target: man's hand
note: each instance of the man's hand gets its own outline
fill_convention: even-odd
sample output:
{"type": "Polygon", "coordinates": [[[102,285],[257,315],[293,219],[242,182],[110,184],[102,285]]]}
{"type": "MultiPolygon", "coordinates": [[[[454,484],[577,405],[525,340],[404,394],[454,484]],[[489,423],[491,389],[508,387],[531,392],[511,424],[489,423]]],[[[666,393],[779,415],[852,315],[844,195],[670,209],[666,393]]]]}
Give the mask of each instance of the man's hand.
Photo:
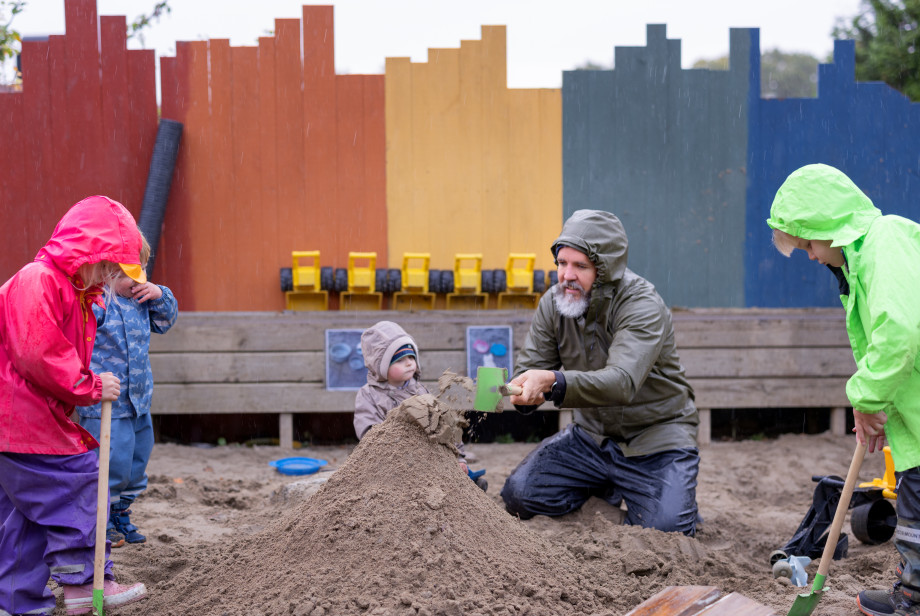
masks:
{"type": "Polygon", "coordinates": [[[551,389],[555,381],[555,376],[553,372],[549,370],[528,370],[511,380],[511,384],[520,386],[523,390],[520,395],[512,395],[510,398],[511,403],[517,405],[539,405],[545,403],[544,392],[548,393],[551,389]]]}
{"type": "Polygon", "coordinates": [[[114,401],[118,399],[120,394],[120,380],[110,372],[99,373],[102,383],[102,394],[101,401],[114,401]]]}
{"type": "Polygon", "coordinates": [[[855,426],[853,430],[856,434],[858,442],[867,445],[867,450],[870,454],[875,451],[881,451],[885,445],[886,440],[884,430],[884,426],[887,420],[887,416],[884,412],[872,413],[864,413],[854,409],[854,420],[855,426]]]}

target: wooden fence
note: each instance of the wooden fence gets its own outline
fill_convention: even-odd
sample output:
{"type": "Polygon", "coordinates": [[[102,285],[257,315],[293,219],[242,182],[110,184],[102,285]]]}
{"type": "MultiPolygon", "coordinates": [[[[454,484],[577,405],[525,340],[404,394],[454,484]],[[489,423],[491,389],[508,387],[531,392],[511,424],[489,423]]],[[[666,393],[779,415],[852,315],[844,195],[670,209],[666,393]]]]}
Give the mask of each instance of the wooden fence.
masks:
{"type": "Polygon", "coordinates": [[[104,194],[124,203],[136,218],[139,214],[157,127],[155,55],[153,50],[126,50],[126,22],[124,16],[98,18],[95,0],[68,0],[64,3],[67,35],[52,35],[45,41],[22,42],[23,91],[0,94],[0,171],[0,212],[4,224],[3,247],[0,251],[0,281],[4,281],[33,258],[68,207],[89,195],[104,194]]]}
{"type": "MultiPolygon", "coordinates": [[[[336,311],[313,313],[183,313],[170,333],[152,338],[151,357],[156,383],[152,409],[155,414],[278,414],[281,442],[290,443],[294,413],[354,413],[355,391],[327,391],[325,379],[325,330],[330,329],[364,329],[383,319],[397,321],[419,344],[424,383],[435,392],[437,377],[446,369],[465,375],[467,326],[511,326],[513,351],[516,355],[526,338],[533,312],[528,310],[497,310],[493,311],[350,312],[336,311]]],[[[846,380],[856,370],[840,309],[784,310],[733,309],[675,310],[674,316],[675,335],[681,362],[695,391],[701,420],[699,444],[709,444],[713,409],[818,408],[832,410],[831,425],[834,434],[845,433],[846,380]]],[[[560,413],[562,423],[572,415],[560,413]]]]}

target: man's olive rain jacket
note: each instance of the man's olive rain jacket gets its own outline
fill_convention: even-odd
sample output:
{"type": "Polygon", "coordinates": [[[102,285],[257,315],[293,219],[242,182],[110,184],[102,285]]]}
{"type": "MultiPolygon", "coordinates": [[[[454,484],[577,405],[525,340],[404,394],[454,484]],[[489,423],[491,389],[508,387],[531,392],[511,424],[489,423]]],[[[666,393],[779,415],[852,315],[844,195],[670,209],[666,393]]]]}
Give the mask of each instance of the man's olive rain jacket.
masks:
{"type": "Polygon", "coordinates": [[[920,321],[920,224],[892,214],[884,216],[848,177],[838,170],[825,165],[816,164],[804,167],[791,174],[780,188],[772,205],[769,226],[805,240],[831,240],[834,247],[842,247],[846,260],[843,270],[849,286],[849,294],[841,297],[846,313],[846,326],[858,370],[847,382],[846,391],[853,408],[866,413],[886,412],[888,418],[885,429],[896,470],[903,471],[920,465],[920,321]]]}
{"type": "Polygon", "coordinates": [[[676,351],[670,311],[650,283],[627,268],[627,236],[619,220],[612,213],[579,209],[565,224],[552,249],[555,256],[558,246],[569,246],[587,255],[598,269],[586,314],[578,319],[565,317],[556,311],[552,292],[545,293],[539,303],[526,341],[518,357],[515,373],[519,374],[528,369],[563,370],[566,381],[565,399],[557,406],[574,409],[574,422],[590,433],[599,444],[607,438],[613,439],[627,456],[645,455],[678,448],[696,448],[698,413],[693,402],[693,391],[685,376],[676,351]]]}

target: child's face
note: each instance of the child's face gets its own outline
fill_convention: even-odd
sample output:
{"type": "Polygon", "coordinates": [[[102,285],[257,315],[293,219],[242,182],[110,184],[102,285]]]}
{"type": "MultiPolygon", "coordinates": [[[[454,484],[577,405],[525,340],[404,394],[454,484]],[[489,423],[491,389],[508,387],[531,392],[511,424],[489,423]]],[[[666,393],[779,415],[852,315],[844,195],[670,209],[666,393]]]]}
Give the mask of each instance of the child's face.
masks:
{"type": "Polygon", "coordinates": [[[114,292],[121,297],[129,298],[133,297],[132,291],[132,287],[137,283],[133,280],[123,273],[117,277],[112,286],[114,292]]]}
{"type": "Polygon", "coordinates": [[[410,355],[403,358],[391,364],[388,371],[387,378],[389,384],[397,386],[400,386],[412,378],[417,370],[417,363],[415,357],[410,355]]]}
{"type": "Polygon", "coordinates": [[[811,260],[815,260],[824,265],[829,265],[837,267],[844,266],[845,260],[841,248],[831,248],[831,240],[807,240],[800,238],[796,238],[796,247],[805,251],[811,260]]]}

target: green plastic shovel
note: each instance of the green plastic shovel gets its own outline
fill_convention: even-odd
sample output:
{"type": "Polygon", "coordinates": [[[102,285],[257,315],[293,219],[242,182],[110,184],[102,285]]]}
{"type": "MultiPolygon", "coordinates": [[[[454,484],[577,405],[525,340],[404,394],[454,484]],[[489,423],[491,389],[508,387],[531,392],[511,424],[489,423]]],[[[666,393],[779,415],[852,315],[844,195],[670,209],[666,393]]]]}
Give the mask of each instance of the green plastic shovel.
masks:
{"type": "Polygon", "coordinates": [[[501,406],[503,397],[511,395],[518,395],[522,393],[522,388],[507,383],[508,372],[506,368],[492,367],[477,367],[476,389],[473,409],[477,411],[490,412],[497,412],[502,410],[501,406]]]}
{"type": "Polygon", "coordinates": [[[867,446],[858,442],[854,454],[826,541],[816,576],[810,593],[802,593],[797,596],[787,616],[810,616],[822,597],[824,584],[833,556],[854,489],[858,474],[864,458],[867,446]]]}

